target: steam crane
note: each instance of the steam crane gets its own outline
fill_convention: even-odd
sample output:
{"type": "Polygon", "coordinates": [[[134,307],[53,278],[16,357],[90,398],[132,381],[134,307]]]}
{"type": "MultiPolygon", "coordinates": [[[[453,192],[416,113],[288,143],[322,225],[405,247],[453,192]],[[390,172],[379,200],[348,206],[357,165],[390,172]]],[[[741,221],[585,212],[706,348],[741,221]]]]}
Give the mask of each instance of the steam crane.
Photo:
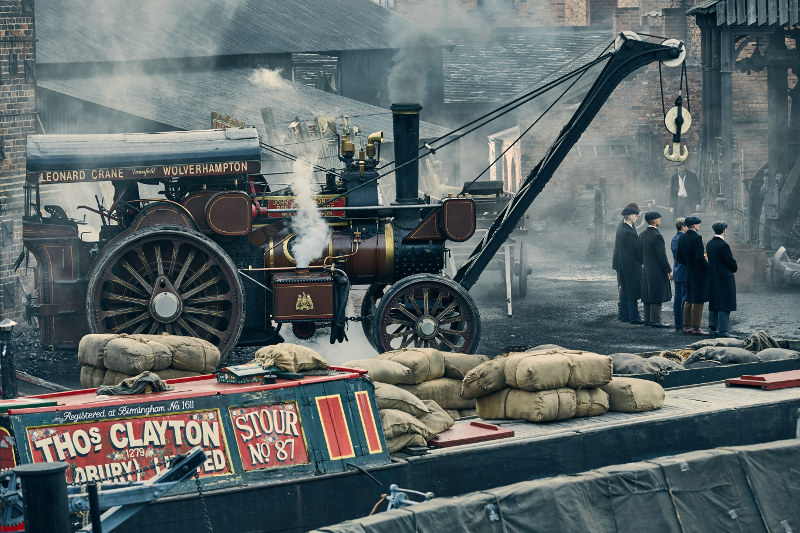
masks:
{"type": "Polygon", "coordinates": [[[549,181],[570,150],[577,142],[616,87],[628,74],[652,62],[659,61],[669,66],[679,66],[685,58],[685,50],[682,42],[671,39],[658,44],[642,41],[633,32],[622,32],[615,41],[616,49],[582,102],[538,164],[533,168],[519,189],[499,215],[466,261],[457,271],[454,280],[468,290],[475,284],[491,259],[509,236],[519,221],[549,181]]]}
{"type": "MultiPolygon", "coordinates": [[[[260,170],[262,149],[277,150],[260,142],[255,128],[116,135],[29,135],[22,243],[36,257],[38,268],[37,291],[28,304],[28,316],[38,316],[43,346],[74,349],[85,333],[173,334],[200,337],[216,345],[225,357],[236,344],[267,344],[283,341],[277,330],[287,323],[299,338],[310,338],[318,327],[330,327],[330,342],[344,341],[346,320],[359,320],[367,338],[379,352],[406,347],[429,347],[462,353],[476,352],[480,337],[480,312],[468,292],[617,85],[635,69],[655,61],[677,67],[686,54],[680,41],[646,42],[628,31],[616,38],[614,50],[478,120],[420,147],[419,136],[419,104],[403,103],[392,105],[395,150],[395,170],[379,173],[381,133],[370,134],[366,147],[358,151],[348,135],[342,136],[338,153],[345,169],[327,172],[323,188],[316,197],[317,211],[329,228],[318,260],[298,265],[298,231],[293,223],[297,198],[290,190],[271,192],[260,170]],[[533,98],[577,78],[605,60],[602,71],[568,123],[452,279],[443,273],[447,242],[464,242],[474,234],[476,222],[474,201],[465,195],[436,201],[418,198],[418,161],[533,98]],[[107,182],[114,185],[114,203],[107,209],[98,198],[97,207],[41,205],[42,198],[67,200],[68,195],[40,194],[40,187],[69,187],[82,182],[107,182]],[[101,226],[93,241],[67,213],[77,208],[99,215],[101,226]],[[391,206],[379,205],[377,181],[391,172],[395,172],[397,199],[391,206]],[[368,286],[358,318],[345,316],[350,284],[368,286]],[[141,197],[139,184],[164,187],[151,197],[141,197]]],[[[677,146],[689,118],[678,110],[671,120],[677,146]]]]}

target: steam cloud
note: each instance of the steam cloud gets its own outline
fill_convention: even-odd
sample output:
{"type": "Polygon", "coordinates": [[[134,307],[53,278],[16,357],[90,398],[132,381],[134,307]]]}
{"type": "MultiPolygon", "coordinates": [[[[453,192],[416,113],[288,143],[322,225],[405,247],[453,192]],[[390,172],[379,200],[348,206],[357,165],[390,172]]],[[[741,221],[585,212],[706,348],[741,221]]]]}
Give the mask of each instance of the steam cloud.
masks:
{"type": "Polygon", "coordinates": [[[427,73],[434,65],[436,56],[429,53],[426,47],[435,47],[436,36],[426,31],[416,31],[403,33],[395,32],[391,40],[391,46],[397,50],[393,57],[393,65],[388,77],[389,95],[392,103],[417,103],[426,101],[427,87],[426,83],[427,73]]]}
{"type": "Polygon", "coordinates": [[[295,197],[295,208],[298,209],[296,216],[292,218],[291,229],[297,236],[292,247],[292,251],[298,268],[307,268],[313,260],[321,257],[322,252],[327,245],[331,233],[330,228],[321,217],[314,195],[319,189],[314,181],[312,166],[307,161],[297,160],[293,165],[291,179],[289,184],[295,197]]]}

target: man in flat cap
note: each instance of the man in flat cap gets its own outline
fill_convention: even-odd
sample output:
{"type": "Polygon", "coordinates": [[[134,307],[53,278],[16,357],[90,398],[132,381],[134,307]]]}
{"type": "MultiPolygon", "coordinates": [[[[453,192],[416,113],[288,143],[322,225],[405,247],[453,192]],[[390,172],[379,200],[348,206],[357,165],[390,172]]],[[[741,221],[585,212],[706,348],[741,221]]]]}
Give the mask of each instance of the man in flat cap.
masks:
{"type": "Polygon", "coordinates": [[[738,265],[725,238],[727,224],[723,221],[717,221],[712,226],[715,235],[706,246],[709,274],[709,327],[711,334],[720,337],[731,337],[729,330],[729,316],[731,311],[736,310],[736,290],[734,273],[737,271],[738,265]]]}
{"type": "Polygon", "coordinates": [[[674,326],[676,330],[682,330],[683,326],[683,309],[686,298],[687,267],[677,259],[678,244],[679,240],[688,229],[685,222],[685,218],[680,217],[675,220],[676,234],[672,237],[671,244],[671,248],[673,259],[673,280],[675,288],[673,302],[674,326]]]}
{"type": "Polygon", "coordinates": [[[699,335],[708,335],[708,332],[701,329],[703,307],[708,298],[708,265],[701,236],[698,232],[701,221],[697,216],[688,216],[685,221],[688,229],[685,234],[679,238],[677,260],[687,266],[687,295],[683,313],[684,334],[699,335]]]}
{"type": "Polygon", "coordinates": [[[641,297],[643,305],[645,325],[660,328],[670,327],[662,322],[661,317],[662,302],[670,301],[672,297],[670,280],[672,279],[672,270],[667,258],[665,242],[658,228],[661,222],[661,214],[654,211],[647,211],[644,216],[648,226],[639,236],[644,272],[641,297]]]}
{"type": "Polygon", "coordinates": [[[639,217],[639,209],[630,205],[622,210],[623,221],[617,229],[614,252],[612,260],[612,267],[617,271],[617,275],[620,293],[620,319],[635,324],[644,324],[638,309],[638,301],[641,296],[642,266],[642,257],[636,230],[634,226],[639,217]]]}

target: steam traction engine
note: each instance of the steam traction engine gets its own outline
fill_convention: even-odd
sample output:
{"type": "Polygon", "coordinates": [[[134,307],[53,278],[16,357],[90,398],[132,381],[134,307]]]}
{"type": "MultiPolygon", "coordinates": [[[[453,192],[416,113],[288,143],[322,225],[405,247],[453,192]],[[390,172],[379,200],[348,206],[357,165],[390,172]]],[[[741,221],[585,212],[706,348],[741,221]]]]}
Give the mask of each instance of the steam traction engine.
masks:
{"type": "MultiPolygon", "coordinates": [[[[61,348],[74,347],[86,332],[166,333],[197,336],[215,343],[225,355],[236,345],[280,342],[277,327],[289,322],[299,337],[311,337],[317,325],[331,326],[331,341],[343,340],[349,284],[368,285],[359,318],[369,341],[380,351],[410,346],[429,346],[460,352],[474,352],[480,337],[479,312],[468,293],[615,88],[627,75],[656,60],[668,66],[681,66],[686,53],[681,41],[646,42],[630,31],[616,37],[615,49],[483,117],[487,122],[560,85],[573,83],[595,65],[602,71],[540,162],[535,166],[452,279],[442,274],[446,241],[467,241],[475,230],[475,203],[468,197],[449,198],[434,204],[418,198],[418,158],[439,148],[419,145],[419,105],[393,104],[395,153],[396,202],[390,206],[379,205],[377,161],[382,136],[374,133],[359,154],[347,136],[342,137],[340,155],[345,170],[327,175],[324,188],[316,198],[318,209],[332,231],[318,261],[298,266],[295,257],[298,239],[293,230],[294,196],[272,192],[260,172],[260,145],[255,128],[125,135],[33,135],[28,138],[28,166],[23,241],[38,261],[37,297],[29,306],[29,313],[39,316],[43,345],[61,348]],[[101,218],[98,240],[83,239],[80,224],[50,200],[80,182],[106,182],[114,186],[113,203],[107,210],[98,199],[96,207],[78,206],[101,218]]],[[[679,98],[674,109],[679,120],[665,120],[673,135],[672,159],[686,158],[686,147],[680,152],[680,135],[689,125],[682,118],[679,98]]]]}
{"type": "Polygon", "coordinates": [[[261,149],[255,128],[121,135],[30,135],[28,141],[28,167],[23,238],[25,246],[37,259],[38,293],[28,307],[29,314],[39,316],[42,345],[57,348],[74,348],[86,332],[165,333],[202,337],[216,344],[225,355],[237,344],[280,343],[279,326],[288,322],[300,338],[310,337],[318,326],[331,326],[331,342],[344,339],[345,310],[350,284],[368,285],[360,317],[367,338],[380,351],[409,346],[431,346],[468,353],[476,349],[481,331],[477,308],[465,288],[442,276],[446,240],[463,241],[471,238],[475,224],[474,204],[470,198],[455,198],[432,204],[418,199],[417,155],[420,105],[394,105],[393,110],[396,153],[397,201],[391,206],[379,205],[376,167],[382,134],[370,135],[367,146],[358,153],[347,135],[342,138],[340,156],[345,168],[338,174],[329,173],[316,202],[332,232],[317,261],[298,269],[293,250],[298,239],[291,221],[297,206],[291,192],[272,193],[260,172],[261,149]],[[77,183],[104,182],[113,185],[113,204],[107,209],[98,198],[95,206],[78,206],[101,221],[97,240],[84,239],[83,225],[56,203],[77,183]]]}

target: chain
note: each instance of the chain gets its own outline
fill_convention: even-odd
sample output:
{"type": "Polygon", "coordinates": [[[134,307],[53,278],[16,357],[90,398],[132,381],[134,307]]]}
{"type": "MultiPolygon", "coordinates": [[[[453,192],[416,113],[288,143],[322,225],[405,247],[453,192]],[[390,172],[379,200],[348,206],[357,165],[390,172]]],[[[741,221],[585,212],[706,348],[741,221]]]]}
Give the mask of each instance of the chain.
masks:
{"type": "Polygon", "coordinates": [[[365,320],[366,318],[362,316],[357,316],[359,317],[346,317],[347,322],[348,321],[351,321],[360,322],[365,320]]]}
{"type": "Polygon", "coordinates": [[[197,490],[201,504],[207,530],[209,533],[213,533],[213,529],[206,503],[203,491],[199,477],[199,474],[196,472],[194,476],[196,484],[197,490]]]}

